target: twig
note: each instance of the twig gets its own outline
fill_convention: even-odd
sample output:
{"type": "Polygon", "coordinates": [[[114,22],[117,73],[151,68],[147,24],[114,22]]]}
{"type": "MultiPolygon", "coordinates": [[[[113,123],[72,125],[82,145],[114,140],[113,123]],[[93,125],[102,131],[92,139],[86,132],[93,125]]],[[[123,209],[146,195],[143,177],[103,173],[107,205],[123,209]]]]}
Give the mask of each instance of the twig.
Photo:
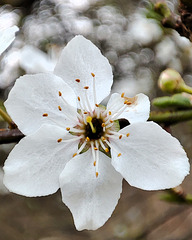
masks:
{"type": "Polygon", "coordinates": [[[18,130],[20,129],[0,129],[0,144],[4,144],[9,143],[19,142],[24,136],[25,135],[18,130]]]}

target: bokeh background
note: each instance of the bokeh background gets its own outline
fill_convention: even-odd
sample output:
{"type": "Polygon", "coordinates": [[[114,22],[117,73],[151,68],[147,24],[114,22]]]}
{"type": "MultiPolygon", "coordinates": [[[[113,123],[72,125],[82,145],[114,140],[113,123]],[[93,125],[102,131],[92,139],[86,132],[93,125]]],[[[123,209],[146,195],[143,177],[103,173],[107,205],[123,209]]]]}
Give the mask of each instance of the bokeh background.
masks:
{"type": "MultiPolygon", "coordinates": [[[[83,35],[97,45],[108,59],[113,69],[114,81],[112,92],[126,92],[130,97],[141,92],[147,94],[151,99],[164,94],[157,88],[157,82],[160,72],[168,67],[173,68],[181,73],[186,83],[192,86],[192,46],[188,39],[180,37],[178,33],[170,29],[163,29],[159,23],[151,19],[146,18],[146,9],[149,5],[149,1],[137,0],[46,0],[39,1],[26,0],[0,0],[0,30],[16,24],[20,29],[14,42],[0,58],[0,95],[1,103],[5,100],[16,79],[23,74],[44,72],[53,70],[58,57],[63,47],[77,34],[83,35]]],[[[123,239],[130,240],[192,240],[192,211],[189,205],[170,203],[160,200],[164,191],[144,191],[131,187],[124,181],[122,194],[118,205],[109,221],[101,228],[95,231],[86,231],[79,232],[75,229],[70,211],[61,201],[60,191],[48,197],[30,198],[24,197],[9,193],[2,184],[3,171],[0,167],[0,240],[117,240],[123,239]]],[[[192,155],[192,122],[188,121],[171,127],[172,134],[180,140],[190,159],[192,155]]],[[[0,148],[0,165],[2,166],[8,154],[15,144],[2,144],[0,148]]],[[[182,185],[183,189],[188,193],[192,192],[192,176],[188,176],[182,185]]],[[[177,14],[177,0],[168,0],[164,2],[177,14]]],[[[5,127],[2,121],[0,126],[5,127]]]]}

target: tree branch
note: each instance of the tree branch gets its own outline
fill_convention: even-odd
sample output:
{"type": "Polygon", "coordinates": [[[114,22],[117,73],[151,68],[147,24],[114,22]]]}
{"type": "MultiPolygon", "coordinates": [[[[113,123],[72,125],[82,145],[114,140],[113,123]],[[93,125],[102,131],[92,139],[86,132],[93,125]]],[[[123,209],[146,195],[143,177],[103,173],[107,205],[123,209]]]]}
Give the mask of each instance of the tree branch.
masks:
{"type": "Polygon", "coordinates": [[[0,144],[4,144],[9,143],[19,142],[24,136],[25,135],[18,130],[20,129],[0,129],[0,144]]]}

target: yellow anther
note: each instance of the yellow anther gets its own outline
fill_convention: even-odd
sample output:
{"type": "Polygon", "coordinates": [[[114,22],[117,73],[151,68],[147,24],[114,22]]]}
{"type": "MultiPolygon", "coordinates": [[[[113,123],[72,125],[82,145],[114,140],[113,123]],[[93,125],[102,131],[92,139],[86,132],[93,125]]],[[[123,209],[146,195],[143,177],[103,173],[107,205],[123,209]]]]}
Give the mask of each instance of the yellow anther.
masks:
{"type": "Polygon", "coordinates": [[[122,93],[121,96],[123,98],[125,94],[126,93],[122,93]]]}
{"type": "Polygon", "coordinates": [[[97,107],[99,107],[99,105],[97,104],[94,105],[97,107]]]}
{"type": "Polygon", "coordinates": [[[79,83],[80,81],[80,79],[76,79],[75,81],[79,83]]]}
{"type": "Polygon", "coordinates": [[[84,114],[87,114],[89,112],[84,112],[84,114]]]}
{"type": "Polygon", "coordinates": [[[70,131],[70,128],[68,127],[65,129],[68,131],[70,131]]]}
{"type": "Polygon", "coordinates": [[[106,138],[102,136],[101,139],[103,141],[107,140],[106,139],[106,138]]]}
{"type": "Polygon", "coordinates": [[[94,77],[95,77],[95,74],[93,73],[90,74],[94,77]]]}
{"type": "Polygon", "coordinates": [[[58,108],[60,112],[62,109],[59,105],[58,108]]]}
{"type": "Polygon", "coordinates": [[[94,147],[94,150],[98,150],[98,148],[96,147],[94,147]]]}
{"type": "Polygon", "coordinates": [[[127,133],[126,136],[129,137],[130,133],[127,133]]]}
{"type": "Polygon", "coordinates": [[[62,141],[62,138],[61,138],[57,140],[58,143],[62,141]]]}
{"type": "Polygon", "coordinates": [[[96,161],[94,161],[93,165],[96,166],[96,161]]]}
{"type": "Polygon", "coordinates": [[[102,123],[101,126],[104,127],[106,126],[105,123],[102,123]]]}
{"type": "Polygon", "coordinates": [[[98,172],[96,172],[96,177],[98,177],[98,172]]]}
{"type": "Polygon", "coordinates": [[[122,137],[122,135],[120,135],[119,138],[120,140],[122,137]]]}
{"type": "Polygon", "coordinates": [[[85,86],[84,89],[89,89],[89,86],[85,86]]]}
{"type": "Polygon", "coordinates": [[[59,90],[59,96],[62,96],[62,94],[59,90]]]}
{"type": "Polygon", "coordinates": [[[49,115],[46,113],[45,113],[41,116],[46,117],[49,115]]]}
{"type": "Polygon", "coordinates": [[[112,123],[115,121],[111,120],[109,121],[112,123]]]}
{"type": "Polygon", "coordinates": [[[131,105],[133,103],[129,101],[128,100],[126,104],[129,105],[131,105]]]}
{"type": "Polygon", "coordinates": [[[80,97],[78,95],[78,101],[80,101],[80,97]]]}
{"type": "Polygon", "coordinates": [[[125,99],[124,104],[127,104],[128,100],[126,100],[125,99]]]}
{"type": "Polygon", "coordinates": [[[89,142],[90,140],[90,138],[88,137],[86,137],[86,141],[89,142]]]}
{"type": "Polygon", "coordinates": [[[73,156],[74,157],[78,154],[76,153],[74,153],[73,156]]]}
{"type": "Polygon", "coordinates": [[[109,152],[109,149],[107,148],[105,148],[105,152],[109,152]]]}
{"type": "Polygon", "coordinates": [[[107,112],[109,113],[109,115],[113,114],[110,112],[112,111],[107,112]]]}
{"type": "Polygon", "coordinates": [[[96,133],[96,129],[94,127],[92,123],[92,117],[91,116],[87,116],[86,118],[87,124],[88,122],[90,126],[93,133],[96,133]]]}
{"type": "Polygon", "coordinates": [[[116,156],[119,157],[121,156],[121,153],[120,153],[116,156]]]}

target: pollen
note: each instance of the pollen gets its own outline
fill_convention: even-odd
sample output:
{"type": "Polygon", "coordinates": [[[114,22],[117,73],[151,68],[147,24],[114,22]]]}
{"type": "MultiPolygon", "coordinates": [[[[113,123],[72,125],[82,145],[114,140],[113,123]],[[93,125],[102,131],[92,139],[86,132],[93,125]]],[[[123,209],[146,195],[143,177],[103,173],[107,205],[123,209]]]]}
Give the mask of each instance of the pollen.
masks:
{"type": "Polygon", "coordinates": [[[78,101],[80,101],[80,97],[78,95],[78,101]]]}
{"type": "Polygon", "coordinates": [[[104,127],[106,126],[105,123],[102,123],[101,126],[104,127]]]}
{"type": "Polygon", "coordinates": [[[59,111],[62,111],[62,109],[59,105],[58,107],[59,111]]]}
{"type": "Polygon", "coordinates": [[[91,73],[92,77],[95,77],[95,74],[93,73],[91,73]]]}
{"type": "Polygon", "coordinates": [[[109,115],[113,114],[110,112],[112,111],[107,112],[109,113],[109,115]]]}
{"type": "Polygon", "coordinates": [[[104,140],[105,142],[106,138],[102,136],[101,138],[103,142],[104,140]]]}
{"type": "Polygon", "coordinates": [[[78,154],[76,153],[74,153],[73,156],[74,157],[78,154]]]}
{"type": "Polygon", "coordinates": [[[94,161],[93,165],[96,166],[96,161],[94,161]]]}
{"type": "Polygon", "coordinates": [[[98,172],[96,172],[96,177],[98,177],[98,172]]]}
{"type": "Polygon", "coordinates": [[[110,123],[113,123],[115,121],[111,120],[110,119],[110,123]]]}
{"type": "Polygon", "coordinates": [[[130,133],[127,133],[126,136],[129,137],[130,133]]]}
{"type": "Polygon", "coordinates": [[[94,147],[94,150],[98,150],[98,148],[96,147],[94,147]]]}
{"type": "Polygon", "coordinates": [[[119,157],[121,156],[121,153],[120,153],[116,156],[119,157]]]}
{"type": "Polygon", "coordinates": [[[79,83],[80,81],[80,79],[76,79],[75,81],[79,83]]]}
{"type": "Polygon", "coordinates": [[[89,86],[85,86],[84,89],[89,89],[89,86]]]}
{"type": "Polygon", "coordinates": [[[62,141],[62,138],[61,138],[57,140],[58,143],[62,141]]]}
{"type": "Polygon", "coordinates": [[[65,129],[68,131],[70,131],[70,128],[68,127],[65,129]]]}
{"type": "Polygon", "coordinates": [[[45,113],[41,116],[46,117],[49,115],[46,113],[45,113]]]}
{"type": "Polygon", "coordinates": [[[119,138],[120,140],[122,137],[122,135],[120,135],[119,138]]]}
{"type": "Polygon", "coordinates": [[[62,94],[59,90],[59,96],[62,96],[62,94]]]}
{"type": "Polygon", "coordinates": [[[84,112],[84,114],[87,114],[89,112],[84,112]]]}
{"type": "Polygon", "coordinates": [[[109,149],[107,148],[105,148],[105,152],[109,152],[109,149]]]}
{"type": "Polygon", "coordinates": [[[123,98],[125,94],[126,93],[122,93],[121,96],[123,98]]]}
{"type": "Polygon", "coordinates": [[[97,107],[99,107],[99,105],[97,104],[94,105],[97,107]]]}

